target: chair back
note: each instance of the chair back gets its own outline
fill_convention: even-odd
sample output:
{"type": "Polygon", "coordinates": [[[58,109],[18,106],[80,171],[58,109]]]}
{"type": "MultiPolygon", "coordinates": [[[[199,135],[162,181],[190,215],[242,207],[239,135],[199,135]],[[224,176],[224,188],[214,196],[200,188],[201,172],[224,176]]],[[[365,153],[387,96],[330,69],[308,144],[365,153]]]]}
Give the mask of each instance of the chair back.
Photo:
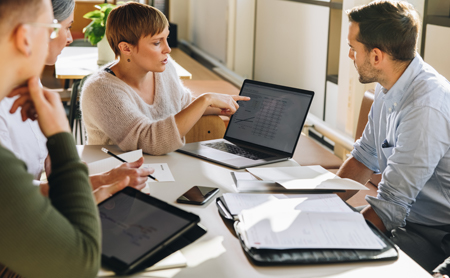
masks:
{"type": "Polygon", "coordinates": [[[374,100],[374,89],[373,91],[372,89],[365,92],[364,95],[361,105],[359,116],[357,124],[357,127],[355,135],[355,141],[361,138],[363,132],[368,121],[368,115],[369,113],[374,100]]]}
{"type": "Polygon", "coordinates": [[[226,130],[225,124],[219,116],[215,115],[209,115],[207,116],[202,116],[199,120],[186,135],[185,138],[187,143],[223,138],[226,130]]]}
{"type": "Polygon", "coordinates": [[[72,130],[73,132],[74,127],[74,123],[76,119],[81,120],[81,114],[79,98],[81,94],[82,88],[86,79],[87,79],[89,75],[82,78],[84,79],[79,80],[75,80],[73,83],[71,96],[69,112],[69,123],[72,130]]]}
{"type": "MultiPolygon", "coordinates": [[[[369,90],[364,93],[364,96],[361,105],[357,127],[355,135],[355,141],[361,138],[363,132],[368,121],[368,115],[369,113],[374,100],[374,90],[369,90]]],[[[369,181],[372,184],[377,187],[381,179],[381,174],[372,174],[372,176],[369,181]]]]}

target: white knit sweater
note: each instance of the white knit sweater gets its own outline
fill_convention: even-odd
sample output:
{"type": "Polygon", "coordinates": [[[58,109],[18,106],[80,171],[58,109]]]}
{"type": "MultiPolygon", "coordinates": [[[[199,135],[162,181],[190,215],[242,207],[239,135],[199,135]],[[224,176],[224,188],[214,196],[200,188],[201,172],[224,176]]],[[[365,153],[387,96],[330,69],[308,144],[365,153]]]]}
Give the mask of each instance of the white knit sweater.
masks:
{"type": "Polygon", "coordinates": [[[186,140],[179,135],[174,116],[188,105],[192,99],[190,91],[183,86],[170,59],[164,72],[155,74],[155,90],[154,103],[149,105],[129,86],[123,81],[102,69],[87,79],[84,85],[81,96],[81,107],[83,119],[86,127],[88,139],[87,144],[92,145],[107,145],[116,144],[124,151],[141,149],[146,153],[154,155],[161,155],[175,150],[183,146],[186,140]]]}

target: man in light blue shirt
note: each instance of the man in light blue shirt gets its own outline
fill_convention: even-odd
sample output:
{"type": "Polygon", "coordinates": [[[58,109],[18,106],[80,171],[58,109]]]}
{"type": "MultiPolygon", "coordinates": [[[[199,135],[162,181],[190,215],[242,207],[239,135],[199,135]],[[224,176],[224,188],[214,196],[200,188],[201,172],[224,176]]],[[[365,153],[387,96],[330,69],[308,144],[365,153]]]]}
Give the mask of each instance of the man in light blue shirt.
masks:
{"type": "MultiPolygon", "coordinates": [[[[350,48],[349,54],[358,72],[360,82],[365,83],[377,82],[374,100],[363,135],[354,145],[352,156],[346,161],[338,172],[339,176],[353,179],[365,184],[373,173],[382,173],[382,179],[379,184],[377,197],[365,197],[369,204],[362,212],[364,216],[389,236],[405,252],[430,272],[450,254],[450,83],[423,60],[416,52],[416,47],[420,23],[418,16],[412,5],[404,2],[379,1],[347,11],[350,20],[348,40],[350,48]]],[[[352,196],[355,192],[347,192],[340,195],[345,200],[352,196]]]]}

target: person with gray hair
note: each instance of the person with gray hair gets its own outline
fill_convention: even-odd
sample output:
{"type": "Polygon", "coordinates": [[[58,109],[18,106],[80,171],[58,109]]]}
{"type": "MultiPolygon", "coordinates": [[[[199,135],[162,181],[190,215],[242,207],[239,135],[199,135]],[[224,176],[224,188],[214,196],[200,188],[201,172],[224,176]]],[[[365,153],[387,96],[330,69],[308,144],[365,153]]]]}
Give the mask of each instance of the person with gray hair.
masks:
{"type": "Polygon", "coordinates": [[[31,119],[38,120],[40,131],[45,135],[49,154],[53,162],[52,171],[48,178],[51,193],[45,198],[32,183],[33,176],[28,173],[26,165],[4,146],[0,145],[0,224],[0,277],[31,277],[64,278],[96,277],[101,261],[101,230],[97,208],[93,198],[86,165],[79,158],[61,100],[58,94],[41,87],[38,78],[42,71],[48,51],[48,41],[56,36],[60,25],[54,22],[50,0],[0,0],[0,59],[2,66],[0,70],[0,101],[7,96],[18,96],[15,104],[19,105],[24,120],[31,119]],[[27,84],[28,90],[10,92],[13,88],[27,84]]]}
{"type": "Polygon", "coordinates": [[[54,18],[60,22],[61,22],[70,17],[74,11],[75,5],[75,1],[73,0],[52,0],[53,12],[54,18]]]}
{"type": "MultiPolygon", "coordinates": [[[[22,117],[20,111],[13,114],[9,113],[15,99],[11,98],[6,98],[0,102],[0,141],[4,147],[10,150],[27,164],[28,172],[34,176],[36,185],[39,185],[43,194],[48,196],[48,184],[43,182],[39,182],[40,177],[44,167],[48,176],[51,171],[51,167],[46,146],[46,139],[36,122],[30,120],[22,121],[22,117]]],[[[135,162],[126,163],[106,173],[90,176],[91,183],[94,190],[94,196],[98,202],[120,189],[113,185],[122,180],[127,176],[131,178],[129,185],[141,190],[145,185],[148,175],[152,173],[153,169],[139,168],[143,163],[143,158],[135,162]]],[[[74,19],[75,0],[52,0],[54,18],[58,20],[61,25],[61,28],[57,37],[49,41],[48,48],[48,54],[45,61],[45,65],[55,65],[58,56],[65,47],[73,42],[70,30],[74,19]]],[[[16,90],[28,89],[24,87],[16,90]]]]}

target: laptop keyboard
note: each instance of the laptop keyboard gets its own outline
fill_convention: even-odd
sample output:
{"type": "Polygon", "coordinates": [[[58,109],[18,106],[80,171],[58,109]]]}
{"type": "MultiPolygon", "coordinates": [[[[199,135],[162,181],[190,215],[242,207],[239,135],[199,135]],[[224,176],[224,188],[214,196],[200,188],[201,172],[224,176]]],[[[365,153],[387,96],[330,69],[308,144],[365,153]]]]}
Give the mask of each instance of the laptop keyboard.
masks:
{"type": "Polygon", "coordinates": [[[217,142],[213,143],[206,143],[202,145],[213,148],[222,151],[230,153],[247,158],[254,160],[263,159],[268,158],[274,156],[269,154],[242,147],[241,147],[231,144],[223,142],[217,142]]]}

